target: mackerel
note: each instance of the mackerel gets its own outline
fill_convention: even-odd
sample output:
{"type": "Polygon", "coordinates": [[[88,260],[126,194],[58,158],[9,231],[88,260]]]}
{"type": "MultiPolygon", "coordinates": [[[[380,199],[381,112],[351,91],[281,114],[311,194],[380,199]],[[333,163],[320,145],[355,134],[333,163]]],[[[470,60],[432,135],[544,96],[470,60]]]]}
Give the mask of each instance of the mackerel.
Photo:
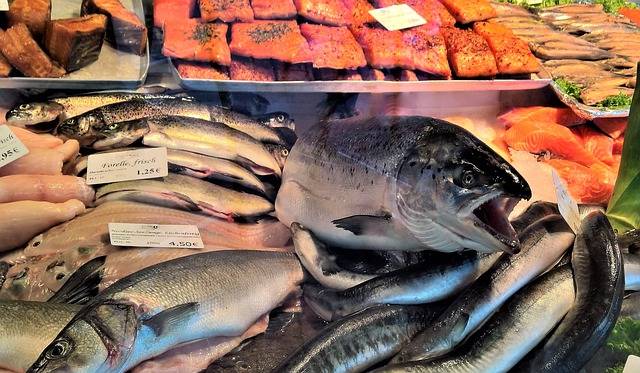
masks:
{"type": "Polygon", "coordinates": [[[554,266],[574,241],[575,236],[561,216],[553,215],[534,223],[521,234],[522,250],[518,255],[503,255],[492,269],[484,274],[468,288],[429,326],[422,332],[393,359],[394,363],[427,359],[431,360],[452,350],[488,319],[491,314],[527,283],[554,266]]]}
{"type": "Polygon", "coordinates": [[[300,373],[304,372],[325,373],[361,372],[391,357],[445,307],[442,303],[422,306],[392,305],[378,305],[356,313],[331,323],[312,338],[300,346],[274,369],[271,373],[300,373]]]}
{"type": "Polygon", "coordinates": [[[473,335],[467,340],[463,346],[449,355],[434,361],[413,361],[401,364],[391,365],[372,371],[376,373],[433,373],[506,372],[532,349],[558,324],[572,306],[575,298],[571,268],[567,265],[552,270],[538,278],[520,290],[473,335]]]}
{"type": "Polygon", "coordinates": [[[547,216],[555,214],[555,215],[559,215],[558,204],[546,201],[535,201],[526,208],[523,212],[510,221],[516,233],[520,234],[530,225],[547,216]]]}
{"type": "Polygon", "coordinates": [[[372,305],[385,303],[411,305],[429,303],[445,299],[458,293],[464,289],[492,266],[500,256],[500,253],[479,253],[471,251],[458,253],[434,253],[432,258],[374,278],[349,289],[338,291],[331,289],[324,289],[313,284],[305,284],[303,288],[305,300],[319,316],[329,321],[345,316],[372,305]]]}
{"type": "Polygon", "coordinates": [[[613,328],[620,312],[624,291],[624,269],[621,253],[617,243],[615,234],[605,214],[599,211],[593,211],[582,220],[573,248],[571,264],[573,268],[576,292],[575,303],[569,312],[547,340],[538,346],[514,369],[518,372],[548,372],[559,373],[579,371],[605,342],[613,328]]]}

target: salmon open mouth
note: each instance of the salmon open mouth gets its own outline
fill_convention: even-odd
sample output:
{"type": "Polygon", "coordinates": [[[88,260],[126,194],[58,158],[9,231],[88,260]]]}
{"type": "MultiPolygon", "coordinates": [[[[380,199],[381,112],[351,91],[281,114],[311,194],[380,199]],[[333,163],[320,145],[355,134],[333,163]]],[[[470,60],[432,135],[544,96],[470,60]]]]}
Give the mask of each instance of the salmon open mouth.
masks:
{"type": "Polygon", "coordinates": [[[521,198],[509,197],[495,197],[483,203],[473,211],[474,221],[475,225],[489,232],[498,240],[508,247],[510,253],[517,253],[520,251],[519,246],[519,241],[516,233],[508,218],[515,207],[521,198]]]}

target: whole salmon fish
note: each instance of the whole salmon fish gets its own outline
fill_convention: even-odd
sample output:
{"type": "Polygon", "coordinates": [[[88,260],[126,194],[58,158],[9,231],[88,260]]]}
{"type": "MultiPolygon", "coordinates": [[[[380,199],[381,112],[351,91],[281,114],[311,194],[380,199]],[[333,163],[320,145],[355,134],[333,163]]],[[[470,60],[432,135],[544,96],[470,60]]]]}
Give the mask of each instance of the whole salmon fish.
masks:
{"type": "Polygon", "coordinates": [[[276,200],[276,215],[286,226],[296,221],[309,229],[322,241],[333,246],[356,249],[393,250],[422,250],[429,249],[446,252],[470,249],[482,252],[517,252],[519,243],[516,234],[507,217],[517,202],[531,197],[531,191],[526,181],[509,163],[469,132],[449,122],[422,116],[359,116],[350,118],[320,122],[304,133],[292,148],[283,171],[282,185],[276,200]]]}

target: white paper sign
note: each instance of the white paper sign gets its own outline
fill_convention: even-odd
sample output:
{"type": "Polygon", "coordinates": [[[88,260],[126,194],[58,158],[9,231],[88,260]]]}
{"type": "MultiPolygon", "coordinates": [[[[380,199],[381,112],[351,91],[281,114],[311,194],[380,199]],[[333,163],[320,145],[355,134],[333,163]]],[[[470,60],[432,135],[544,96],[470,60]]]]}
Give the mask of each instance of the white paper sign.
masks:
{"type": "Polygon", "coordinates": [[[623,371],[623,373],[635,373],[640,372],[640,357],[633,355],[629,355],[626,361],[623,371]]]}
{"type": "Polygon", "coordinates": [[[383,8],[371,10],[369,12],[374,18],[388,30],[393,31],[408,28],[425,24],[426,20],[417,13],[407,4],[402,4],[400,5],[394,5],[383,8]]]}
{"type": "Polygon", "coordinates": [[[16,160],[25,155],[29,152],[25,145],[16,137],[7,125],[0,125],[0,167],[1,167],[16,160]]]}
{"type": "Polygon", "coordinates": [[[117,246],[154,247],[197,248],[205,248],[197,226],[193,225],[165,225],[143,224],[121,223],[109,223],[109,227],[110,241],[112,245],[117,246]]]}
{"type": "Polygon", "coordinates": [[[167,151],[165,147],[155,148],[141,149],[123,152],[95,154],[89,156],[87,166],[87,184],[102,184],[120,181],[145,179],[161,177],[168,175],[167,151]]]}
{"type": "Polygon", "coordinates": [[[554,182],[558,204],[559,211],[572,230],[576,233],[579,231],[581,221],[578,206],[574,199],[570,196],[569,192],[564,185],[555,170],[551,170],[554,182]]]}
{"type": "Polygon", "coordinates": [[[8,11],[9,9],[9,7],[8,0],[0,0],[0,11],[8,11]]]}

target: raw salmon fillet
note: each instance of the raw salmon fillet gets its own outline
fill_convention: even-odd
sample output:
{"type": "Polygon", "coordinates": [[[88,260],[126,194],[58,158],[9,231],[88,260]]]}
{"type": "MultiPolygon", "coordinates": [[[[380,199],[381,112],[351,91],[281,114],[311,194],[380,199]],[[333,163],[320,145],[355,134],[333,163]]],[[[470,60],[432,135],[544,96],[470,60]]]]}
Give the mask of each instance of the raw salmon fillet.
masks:
{"type": "Polygon", "coordinates": [[[302,35],[299,27],[295,20],[259,20],[249,23],[233,23],[231,30],[231,36],[230,49],[233,54],[260,59],[276,59],[284,62],[295,63],[312,62],[313,58],[306,40],[302,35]]]}
{"type": "Polygon", "coordinates": [[[226,36],[228,28],[227,24],[219,22],[207,23],[199,19],[178,20],[180,21],[169,20],[165,22],[163,52],[165,56],[189,60],[214,62],[228,67],[231,63],[231,52],[226,40],[226,36]]]}
{"type": "Polygon", "coordinates": [[[414,69],[412,52],[404,46],[403,36],[401,31],[390,31],[383,29],[375,28],[361,27],[352,29],[353,33],[364,52],[367,63],[373,68],[377,69],[398,67],[408,69],[414,69]]]}
{"type": "Polygon", "coordinates": [[[354,69],[365,66],[367,62],[363,50],[347,27],[342,26],[336,27],[310,24],[305,23],[300,25],[301,32],[307,41],[313,57],[313,66],[317,68],[350,69],[354,69]]]}
{"type": "Polygon", "coordinates": [[[351,13],[351,22],[350,26],[361,26],[365,24],[374,24],[378,21],[368,12],[375,9],[372,4],[365,0],[343,0],[344,4],[351,13]]]}
{"type": "Polygon", "coordinates": [[[51,78],[55,78],[60,77],[67,72],[52,61],[40,47],[32,37],[26,25],[21,22],[4,31],[0,28],[0,51],[11,64],[23,74],[28,77],[51,78]]]}
{"type": "Polygon", "coordinates": [[[39,43],[43,40],[45,34],[46,24],[51,18],[51,0],[15,0],[10,3],[9,10],[6,15],[7,17],[9,27],[19,23],[24,23],[27,27],[35,40],[39,43]]]}
{"type": "Polygon", "coordinates": [[[485,39],[471,30],[464,30],[452,27],[447,27],[440,29],[443,35],[447,46],[447,53],[450,66],[456,76],[465,78],[486,77],[495,76],[498,72],[496,61],[490,48],[485,39]]]}
{"type": "Polygon", "coordinates": [[[625,132],[627,125],[628,117],[621,117],[617,118],[594,118],[593,121],[596,126],[601,130],[606,133],[611,137],[615,139],[617,138],[625,132]]]}
{"type": "Polygon", "coordinates": [[[341,26],[346,26],[350,24],[352,15],[348,8],[345,5],[342,0],[293,0],[296,7],[298,15],[314,22],[326,25],[341,26]]]}
{"type": "Polygon", "coordinates": [[[230,78],[233,80],[260,81],[275,81],[276,79],[274,70],[269,60],[261,60],[233,55],[229,71],[230,78]]]}
{"type": "Polygon", "coordinates": [[[106,39],[116,45],[117,49],[121,50],[130,51],[139,55],[143,55],[146,49],[147,43],[147,28],[137,15],[123,6],[119,0],[83,0],[81,10],[81,15],[87,15],[96,13],[106,15],[109,19],[107,30],[106,39]]]}
{"type": "Polygon", "coordinates": [[[250,4],[250,0],[199,0],[199,6],[201,17],[206,22],[214,21],[219,19],[225,22],[231,22],[235,21],[250,22],[254,20],[254,14],[250,4]]]}
{"type": "Polygon", "coordinates": [[[175,62],[177,66],[176,68],[181,78],[186,79],[200,79],[223,80],[229,80],[229,75],[228,68],[220,65],[212,65],[211,63],[188,61],[180,60],[175,62]]]}
{"type": "Polygon", "coordinates": [[[297,10],[293,0],[251,0],[251,6],[253,9],[255,19],[293,19],[297,14],[297,10]]]}
{"type": "Polygon", "coordinates": [[[531,51],[527,43],[518,37],[509,29],[503,26],[497,24],[485,22],[475,22],[472,29],[478,34],[485,38],[496,60],[497,67],[500,74],[528,74],[540,72],[540,67],[536,58],[531,51]]]}
{"type": "Polygon", "coordinates": [[[573,134],[570,129],[564,126],[553,122],[529,121],[520,121],[505,132],[503,137],[506,143],[512,148],[518,150],[524,150],[538,154],[546,152],[551,152],[557,157],[573,161],[588,167],[597,165],[607,170],[609,167],[589,152],[573,134]]]}
{"type": "Polygon", "coordinates": [[[1,53],[0,54],[0,77],[7,77],[10,73],[12,69],[11,65],[1,53]]]}
{"type": "Polygon", "coordinates": [[[98,60],[102,47],[106,32],[108,18],[102,14],[93,14],[88,16],[54,20],[47,23],[44,46],[50,57],[60,64],[63,68],[69,72],[77,70],[86,66],[98,60]]]}
{"type": "Polygon", "coordinates": [[[571,127],[571,130],[585,148],[598,159],[610,166],[613,166],[614,162],[613,157],[613,151],[614,139],[597,130],[587,125],[581,125],[579,126],[571,127]]]}
{"type": "Polygon", "coordinates": [[[612,151],[614,155],[621,154],[624,142],[624,135],[625,134],[621,135],[614,140],[614,144],[613,149],[612,151]]]}
{"type": "Polygon", "coordinates": [[[423,25],[402,31],[402,38],[405,46],[411,52],[413,61],[414,68],[431,74],[447,78],[451,76],[451,71],[447,57],[446,45],[443,36],[439,31],[439,27],[431,27],[427,25],[423,25]]]}
{"type": "Polygon", "coordinates": [[[279,61],[273,61],[273,65],[277,82],[278,81],[313,81],[314,79],[311,65],[306,63],[294,64],[287,63],[279,61]]]}
{"type": "Polygon", "coordinates": [[[497,12],[488,1],[482,0],[440,0],[457,21],[464,25],[476,21],[483,21],[497,16],[497,12]]]}
{"type": "Polygon", "coordinates": [[[554,168],[565,184],[571,196],[575,199],[577,203],[586,204],[599,204],[604,205],[608,204],[612,194],[614,185],[610,180],[615,180],[615,174],[609,171],[601,169],[588,167],[571,161],[560,159],[551,159],[544,161],[554,168]]]}
{"type": "Polygon", "coordinates": [[[166,20],[172,20],[183,21],[194,17],[196,6],[196,0],[153,0],[153,12],[154,26],[162,29],[166,20]]]}
{"type": "Polygon", "coordinates": [[[565,107],[561,108],[542,106],[532,106],[528,107],[507,108],[503,113],[498,114],[498,118],[506,127],[511,127],[521,121],[529,120],[530,121],[541,121],[552,122],[567,126],[572,126],[582,124],[586,122],[586,120],[574,113],[572,109],[565,107]]]}
{"type": "Polygon", "coordinates": [[[441,2],[437,0],[374,0],[373,3],[376,8],[383,8],[395,5],[407,4],[426,21],[428,26],[453,26],[456,21],[455,19],[441,2]]]}

